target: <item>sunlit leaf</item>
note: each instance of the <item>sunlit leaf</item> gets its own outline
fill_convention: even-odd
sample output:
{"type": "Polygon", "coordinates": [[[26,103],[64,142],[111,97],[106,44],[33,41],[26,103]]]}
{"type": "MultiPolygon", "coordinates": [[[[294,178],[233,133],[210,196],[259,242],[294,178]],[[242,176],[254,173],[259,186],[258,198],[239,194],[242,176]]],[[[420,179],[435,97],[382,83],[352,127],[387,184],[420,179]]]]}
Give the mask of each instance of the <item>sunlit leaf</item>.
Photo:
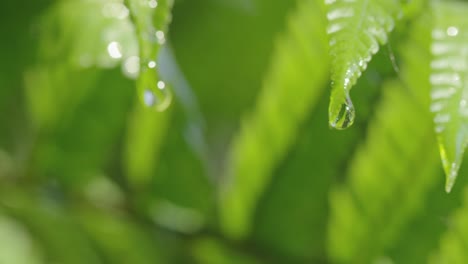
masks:
{"type": "Polygon", "coordinates": [[[431,111],[434,115],[435,130],[438,136],[439,143],[443,166],[447,177],[446,184],[446,191],[450,192],[458,173],[468,141],[468,20],[465,18],[468,11],[468,4],[461,2],[441,2],[437,1],[431,6],[434,14],[434,26],[432,32],[432,47],[431,47],[433,58],[431,64],[431,74],[430,79],[432,86],[431,99],[432,97],[431,111]]]}
{"type": "Polygon", "coordinates": [[[330,39],[329,44],[330,45],[332,81],[332,89],[329,112],[329,122],[331,127],[338,129],[345,129],[353,124],[355,116],[355,110],[349,93],[351,89],[366,68],[373,55],[377,53],[380,45],[387,43],[388,39],[388,35],[393,29],[395,25],[395,20],[400,16],[402,11],[399,0],[325,0],[328,7],[328,11],[327,16],[329,23],[327,30],[330,39]]]}

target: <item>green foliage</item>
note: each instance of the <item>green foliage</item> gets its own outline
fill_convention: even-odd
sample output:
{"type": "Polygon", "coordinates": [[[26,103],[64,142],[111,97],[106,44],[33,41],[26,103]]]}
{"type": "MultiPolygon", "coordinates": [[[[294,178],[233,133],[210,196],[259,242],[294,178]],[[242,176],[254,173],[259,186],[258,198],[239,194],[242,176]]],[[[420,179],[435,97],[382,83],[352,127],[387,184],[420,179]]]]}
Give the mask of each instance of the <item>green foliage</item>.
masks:
{"type": "Polygon", "coordinates": [[[468,43],[468,22],[465,17],[468,10],[468,6],[466,3],[450,2],[435,2],[432,6],[434,17],[434,24],[432,32],[432,47],[431,47],[433,58],[431,62],[431,74],[430,78],[432,86],[431,99],[432,99],[431,110],[434,114],[435,131],[437,132],[438,136],[443,166],[447,176],[446,187],[447,192],[450,192],[457,176],[463,157],[464,152],[468,142],[467,137],[468,121],[467,117],[468,75],[468,69],[467,65],[468,57],[468,49],[466,44],[468,43]]]}
{"type": "Polygon", "coordinates": [[[223,180],[220,192],[221,200],[221,224],[226,233],[235,238],[243,238],[249,233],[251,224],[252,215],[255,209],[257,201],[261,195],[264,187],[268,182],[275,165],[284,157],[297,135],[298,128],[305,120],[310,109],[315,103],[321,94],[327,71],[326,47],[320,6],[314,1],[305,1],[298,9],[300,13],[294,16],[289,25],[289,35],[281,39],[273,59],[273,64],[252,114],[243,123],[240,133],[233,141],[232,151],[229,158],[226,178],[223,180]],[[324,67],[318,67],[311,71],[303,70],[313,68],[312,65],[317,61],[322,61],[324,67]],[[295,87],[295,93],[290,92],[290,86],[295,87]]]}
{"type": "Polygon", "coordinates": [[[463,263],[467,260],[466,251],[466,239],[467,235],[466,224],[467,218],[468,216],[466,207],[468,200],[467,201],[468,196],[465,187],[464,192],[463,206],[457,210],[448,220],[449,227],[445,234],[442,235],[440,242],[440,246],[439,250],[432,255],[429,260],[429,263],[463,263]]]}
{"type": "Polygon", "coordinates": [[[376,120],[370,124],[367,140],[362,147],[358,149],[349,169],[347,187],[337,186],[331,193],[331,216],[329,228],[329,246],[330,254],[339,263],[368,263],[378,259],[395,240],[409,220],[419,211],[427,192],[435,182],[437,174],[436,152],[431,132],[431,124],[428,113],[412,100],[408,93],[398,84],[391,83],[383,87],[385,91],[377,112],[376,120]],[[382,183],[386,188],[378,188],[382,183]],[[405,130],[398,129],[405,126],[405,130]]]}
{"type": "Polygon", "coordinates": [[[20,1],[6,1],[0,25],[6,41],[0,43],[6,60],[0,68],[0,263],[22,264],[61,263],[198,263],[202,264],[265,263],[465,263],[467,166],[461,166],[466,143],[464,116],[468,25],[464,17],[468,4],[460,1],[338,0],[308,0],[286,1],[256,0],[176,1],[162,0],[38,0],[26,5],[20,1]],[[461,175],[450,196],[442,191],[444,168],[449,192],[457,174],[461,175]],[[354,109],[349,94],[353,86],[353,103],[360,106],[354,121],[354,109]],[[439,142],[443,163],[438,162],[436,138],[439,142]],[[350,126],[354,122],[354,127],[345,131],[333,131],[350,126]],[[331,102],[328,86],[332,79],[331,102]]]}
{"type": "Polygon", "coordinates": [[[398,0],[381,0],[377,1],[361,0],[354,0],[350,1],[340,0],[326,0],[328,8],[327,16],[329,23],[327,28],[327,32],[330,37],[329,43],[330,47],[331,61],[331,70],[332,90],[330,104],[329,118],[330,126],[334,128],[341,129],[347,128],[353,124],[355,116],[355,110],[349,94],[351,89],[366,68],[372,57],[379,51],[379,46],[388,42],[388,35],[394,28],[397,17],[401,16],[401,6],[398,0]]]}

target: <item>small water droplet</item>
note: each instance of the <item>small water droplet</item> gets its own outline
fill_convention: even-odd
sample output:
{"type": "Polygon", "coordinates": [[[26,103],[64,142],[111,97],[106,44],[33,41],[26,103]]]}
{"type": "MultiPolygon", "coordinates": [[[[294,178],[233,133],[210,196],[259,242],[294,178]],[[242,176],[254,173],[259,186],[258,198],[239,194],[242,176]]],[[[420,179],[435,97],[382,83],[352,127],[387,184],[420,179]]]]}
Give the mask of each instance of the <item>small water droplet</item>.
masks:
{"type": "Polygon", "coordinates": [[[132,79],[136,79],[138,76],[140,69],[140,58],[137,56],[131,56],[126,59],[122,65],[122,68],[124,75],[132,79]]]}
{"type": "Polygon", "coordinates": [[[159,81],[157,85],[160,90],[163,90],[164,89],[166,85],[165,84],[163,81],[159,81]]]}
{"type": "Polygon", "coordinates": [[[115,41],[108,43],[107,49],[109,56],[114,59],[118,59],[122,58],[122,56],[121,47],[119,43],[115,41]]]}
{"type": "Polygon", "coordinates": [[[333,103],[333,99],[330,106],[329,117],[329,126],[335,129],[341,130],[345,129],[349,127],[354,123],[355,115],[355,110],[352,102],[349,96],[346,96],[344,100],[340,104],[335,106],[333,103]]]}
{"type": "Polygon", "coordinates": [[[148,107],[152,108],[158,111],[163,111],[167,109],[170,105],[172,100],[172,95],[170,90],[165,82],[160,80],[156,69],[152,69],[148,67],[148,63],[144,63],[140,66],[141,69],[138,80],[138,88],[140,95],[141,100],[144,105],[148,107]]]}
{"type": "Polygon", "coordinates": [[[154,61],[149,61],[148,63],[148,67],[152,69],[154,69],[157,65],[158,64],[154,61]]]}
{"type": "Polygon", "coordinates": [[[148,5],[149,7],[154,9],[155,8],[158,6],[158,2],[155,0],[149,0],[148,3],[148,5]]]}
{"type": "Polygon", "coordinates": [[[447,30],[447,35],[453,37],[457,36],[459,31],[457,27],[450,26],[452,27],[448,27],[447,30]]]}
{"type": "Polygon", "coordinates": [[[157,31],[156,31],[155,35],[159,44],[161,44],[161,45],[165,43],[165,35],[163,31],[159,30],[157,31]]]}

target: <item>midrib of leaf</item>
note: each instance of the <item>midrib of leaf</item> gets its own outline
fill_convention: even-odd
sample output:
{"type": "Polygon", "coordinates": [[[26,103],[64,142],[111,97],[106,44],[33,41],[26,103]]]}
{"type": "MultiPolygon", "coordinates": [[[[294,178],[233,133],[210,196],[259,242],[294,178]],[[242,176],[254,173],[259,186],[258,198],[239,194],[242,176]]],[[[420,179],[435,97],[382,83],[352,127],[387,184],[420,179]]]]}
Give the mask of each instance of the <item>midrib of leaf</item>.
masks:
{"type": "Polygon", "coordinates": [[[431,97],[432,99],[431,110],[434,114],[435,130],[437,134],[443,166],[446,174],[446,191],[450,192],[458,173],[468,141],[468,23],[466,16],[468,13],[468,5],[463,2],[449,2],[435,1],[432,6],[432,11],[434,14],[434,26],[432,32],[432,51],[433,59],[431,63],[431,80],[432,88],[431,97]]]}
{"type": "Polygon", "coordinates": [[[299,127],[305,120],[323,91],[323,84],[326,78],[328,68],[326,47],[322,6],[315,0],[302,1],[295,14],[290,21],[288,35],[280,40],[278,47],[273,57],[273,62],[255,108],[251,114],[247,116],[239,133],[234,139],[228,162],[225,178],[220,190],[220,207],[221,227],[228,236],[239,239],[244,238],[249,234],[256,205],[278,162],[285,156],[293,142],[299,127]],[[320,67],[313,67],[318,61],[321,63],[320,67]]]}

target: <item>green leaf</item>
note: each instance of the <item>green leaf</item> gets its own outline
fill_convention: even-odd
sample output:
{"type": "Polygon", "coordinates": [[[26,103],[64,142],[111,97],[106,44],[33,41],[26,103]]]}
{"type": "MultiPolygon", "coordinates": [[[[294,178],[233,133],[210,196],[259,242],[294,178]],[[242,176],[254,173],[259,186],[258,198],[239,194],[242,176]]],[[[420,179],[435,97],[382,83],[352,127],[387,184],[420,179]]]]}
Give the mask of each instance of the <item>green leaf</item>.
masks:
{"type": "Polygon", "coordinates": [[[388,39],[388,34],[394,29],[395,21],[401,14],[402,10],[398,0],[325,0],[328,7],[328,11],[327,16],[329,23],[327,30],[330,39],[329,43],[331,58],[332,88],[329,112],[329,123],[331,127],[338,129],[345,129],[353,124],[355,116],[355,110],[349,94],[351,89],[366,68],[373,55],[377,53],[380,45],[387,43],[388,39]]]}
{"type": "Polygon", "coordinates": [[[437,181],[437,161],[436,149],[432,140],[430,114],[398,83],[393,82],[383,86],[384,94],[382,100],[377,110],[377,116],[368,129],[366,142],[356,153],[349,167],[347,185],[338,185],[330,194],[331,208],[331,214],[329,222],[329,241],[328,246],[329,254],[334,262],[341,263],[368,263],[379,260],[388,248],[394,244],[402,230],[421,208],[429,190],[437,181]]]}
{"type": "Polygon", "coordinates": [[[169,106],[172,97],[166,84],[159,80],[156,61],[159,48],[165,41],[165,32],[172,0],[131,1],[130,10],[124,5],[123,0],[64,0],[56,3],[39,21],[41,37],[38,47],[38,64],[31,68],[26,75],[26,92],[30,114],[39,128],[54,126],[57,120],[65,117],[69,112],[73,112],[75,108],[86,95],[93,80],[92,76],[97,72],[90,67],[107,68],[112,68],[121,64],[123,73],[130,78],[138,78],[138,85],[139,95],[143,103],[153,107],[157,110],[163,110],[169,106]],[[130,20],[130,12],[134,18],[137,13],[138,19],[130,20]]]}
{"type": "Polygon", "coordinates": [[[93,0],[64,0],[56,3],[40,18],[38,30],[41,37],[37,49],[37,63],[26,72],[26,97],[30,115],[37,129],[42,130],[54,129],[57,124],[58,120],[69,117],[87,94],[95,81],[97,73],[94,67],[105,68],[111,68],[117,66],[124,58],[130,58],[138,52],[138,45],[130,22],[128,18],[128,9],[123,5],[121,0],[107,0],[103,1],[93,0]]]}
{"type": "Polygon", "coordinates": [[[343,173],[343,165],[347,163],[366,128],[367,122],[373,111],[380,88],[381,83],[386,75],[394,73],[391,67],[380,68],[389,64],[385,52],[380,52],[372,62],[369,69],[357,83],[356,102],[366,106],[361,109],[361,113],[355,125],[355,129],[344,131],[330,131],[327,120],[328,102],[329,93],[322,93],[319,102],[305,124],[301,127],[294,145],[288,153],[287,157],[278,164],[271,181],[256,210],[255,224],[253,234],[255,240],[270,252],[274,252],[276,258],[283,258],[279,263],[296,263],[300,260],[306,263],[316,263],[326,259],[326,234],[328,217],[328,195],[334,179],[342,177],[343,173]]]}
{"type": "Polygon", "coordinates": [[[290,21],[288,29],[288,35],[280,39],[277,49],[273,58],[273,62],[254,110],[244,121],[240,132],[234,139],[230,153],[227,174],[220,191],[221,226],[225,233],[234,238],[243,238],[250,232],[252,216],[257,202],[270,178],[277,163],[282,160],[294,141],[299,127],[306,119],[322,93],[327,73],[327,63],[324,24],[322,20],[322,7],[314,0],[309,0],[302,3],[290,21]],[[315,67],[318,61],[322,63],[320,67],[315,67]]]}
{"type": "Polygon", "coordinates": [[[91,238],[100,252],[109,263],[120,263],[124,264],[129,263],[139,264],[166,263],[165,255],[162,251],[162,246],[156,237],[156,233],[152,231],[153,227],[144,225],[135,221],[122,212],[109,212],[101,211],[89,208],[76,208],[78,212],[77,217],[86,234],[91,238]]]}
{"type": "Polygon", "coordinates": [[[129,7],[132,21],[134,25],[139,46],[139,74],[137,87],[139,97],[144,105],[151,107],[159,111],[163,111],[169,107],[172,99],[172,95],[164,81],[160,80],[158,66],[156,62],[160,47],[166,42],[165,32],[170,15],[170,11],[173,4],[173,0],[150,0],[146,1],[138,0],[125,0],[125,4],[129,7]]]}
{"type": "Polygon", "coordinates": [[[144,186],[149,183],[154,175],[152,174],[157,166],[160,150],[164,142],[170,119],[170,111],[160,112],[155,112],[141,104],[136,104],[129,118],[127,130],[125,151],[123,151],[126,170],[131,185],[136,188],[144,186]]]}
{"type": "Polygon", "coordinates": [[[448,263],[459,264],[466,263],[468,259],[467,249],[468,229],[468,190],[465,186],[464,192],[465,190],[464,196],[465,198],[463,207],[456,211],[448,220],[449,226],[445,234],[441,237],[440,242],[439,250],[429,258],[429,263],[448,263]]]}
{"type": "Polygon", "coordinates": [[[227,245],[222,241],[207,237],[198,239],[193,243],[192,250],[194,258],[197,262],[195,263],[212,264],[236,264],[240,263],[245,264],[255,264],[262,263],[256,259],[256,258],[227,245]]]}
{"type": "Polygon", "coordinates": [[[432,5],[432,9],[434,14],[434,26],[432,32],[432,47],[431,47],[433,58],[431,64],[431,74],[430,78],[432,86],[431,99],[432,97],[431,111],[434,115],[435,130],[437,134],[443,166],[446,174],[446,191],[450,193],[458,173],[468,141],[468,25],[468,21],[465,16],[468,12],[468,5],[464,2],[437,2],[432,5]]]}
{"type": "Polygon", "coordinates": [[[0,263],[19,264],[40,264],[44,263],[42,254],[43,253],[36,240],[32,237],[30,232],[22,224],[8,216],[0,212],[0,263]]]}
{"type": "MultiPolygon", "coordinates": [[[[87,185],[89,180],[102,172],[107,164],[111,164],[114,158],[115,146],[125,126],[125,119],[123,118],[128,111],[133,92],[130,81],[123,78],[118,69],[101,74],[94,85],[90,86],[88,93],[68,116],[57,121],[54,129],[48,128],[49,131],[40,133],[34,144],[32,164],[29,173],[36,178],[57,179],[67,187],[77,190],[87,185]],[[112,95],[112,100],[107,99],[112,95]]],[[[73,87],[80,90],[80,87],[73,87]]]]}
{"type": "Polygon", "coordinates": [[[65,209],[48,197],[37,195],[32,195],[26,194],[22,189],[2,189],[1,206],[7,214],[11,216],[24,225],[41,246],[45,255],[46,263],[61,263],[74,264],[83,263],[98,264],[103,263],[90,242],[80,229],[78,225],[65,209]]]}

